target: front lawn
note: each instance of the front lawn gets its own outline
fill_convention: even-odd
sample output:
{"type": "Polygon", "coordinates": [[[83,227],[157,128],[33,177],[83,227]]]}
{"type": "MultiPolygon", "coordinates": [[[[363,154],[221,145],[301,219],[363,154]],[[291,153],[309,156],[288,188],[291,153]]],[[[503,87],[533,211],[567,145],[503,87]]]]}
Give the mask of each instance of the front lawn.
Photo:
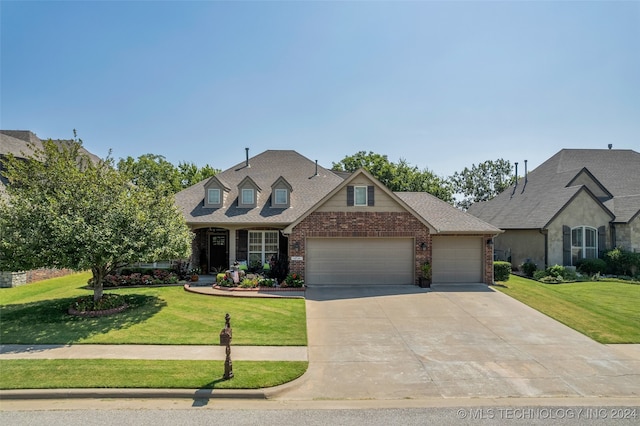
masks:
{"type": "Polygon", "coordinates": [[[511,274],[509,281],[501,283],[507,287],[495,286],[496,289],[559,321],[601,343],[609,344],[620,343],[640,343],[640,285],[620,282],[585,282],[558,284],[545,284],[511,274]]]}
{"type": "Polygon", "coordinates": [[[230,380],[222,380],[224,369],[224,361],[181,361],[159,360],[84,359],[55,359],[51,360],[2,360],[2,376],[0,388],[9,389],[132,388],[175,388],[198,389],[255,389],[276,386],[298,378],[306,371],[308,362],[244,361],[233,361],[234,378],[230,380]]]}
{"type": "Polygon", "coordinates": [[[307,342],[305,302],[301,299],[269,299],[218,297],[206,296],[187,292],[181,287],[128,288],[104,290],[128,297],[132,306],[120,314],[98,318],[82,318],[68,315],[66,310],[75,298],[93,293],[85,288],[90,273],[81,273],[14,288],[0,290],[0,343],[5,344],[141,344],[196,345],[219,344],[219,332],[225,325],[225,313],[230,313],[233,332],[233,345],[305,346],[307,342]]]}

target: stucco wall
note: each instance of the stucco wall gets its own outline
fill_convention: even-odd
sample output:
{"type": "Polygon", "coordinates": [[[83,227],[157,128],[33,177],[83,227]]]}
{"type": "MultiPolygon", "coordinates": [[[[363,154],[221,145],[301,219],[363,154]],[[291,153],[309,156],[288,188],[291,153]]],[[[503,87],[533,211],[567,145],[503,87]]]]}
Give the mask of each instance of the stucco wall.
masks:
{"type": "Polygon", "coordinates": [[[545,265],[545,236],[538,230],[507,230],[502,234],[498,235],[495,239],[494,249],[497,260],[509,261],[510,256],[512,267],[517,268],[526,261],[530,261],[538,265],[541,270],[545,265]]]}
{"type": "Polygon", "coordinates": [[[605,247],[611,248],[610,235],[610,225],[611,217],[587,192],[582,192],[548,225],[548,233],[549,237],[548,242],[548,261],[549,265],[563,265],[563,234],[562,229],[563,225],[571,227],[584,226],[588,226],[597,229],[602,226],[606,227],[605,236],[606,240],[605,247]]]}

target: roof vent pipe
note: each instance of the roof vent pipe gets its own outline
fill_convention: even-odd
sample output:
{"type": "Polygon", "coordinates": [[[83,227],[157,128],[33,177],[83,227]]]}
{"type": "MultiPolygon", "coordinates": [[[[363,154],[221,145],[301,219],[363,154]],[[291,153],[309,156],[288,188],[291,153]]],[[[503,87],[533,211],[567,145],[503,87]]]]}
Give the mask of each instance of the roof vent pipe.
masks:
{"type": "Polygon", "coordinates": [[[528,160],[524,160],[525,170],[525,185],[528,180],[527,165],[528,160]]]}
{"type": "Polygon", "coordinates": [[[249,160],[249,148],[245,148],[246,154],[246,167],[250,167],[249,160]]]}
{"type": "Polygon", "coordinates": [[[608,149],[611,150],[613,146],[612,144],[608,144],[608,149]]]}
{"type": "Polygon", "coordinates": [[[315,160],[315,175],[313,176],[318,176],[318,160],[315,160]]]}
{"type": "Polygon", "coordinates": [[[513,190],[511,196],[512,198],[515,193],[517,187],[518,179],[518,162],[515,162],[515,182],[513,190]]]}

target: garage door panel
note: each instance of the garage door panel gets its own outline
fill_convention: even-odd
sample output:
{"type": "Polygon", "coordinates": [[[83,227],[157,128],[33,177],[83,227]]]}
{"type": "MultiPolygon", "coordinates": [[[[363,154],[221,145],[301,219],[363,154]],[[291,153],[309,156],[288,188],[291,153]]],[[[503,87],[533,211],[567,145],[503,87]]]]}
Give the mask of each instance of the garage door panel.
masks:
{"type": "Polygon", "coordinates": [[[435,237],[433,240],[433,250],[432,254],[433,272],[432,278],[434,283],[473,283],[482,282],[483,261],[482,238],[478,237],[435,237]]]}
{"type": "Polygon", "coordinates": [[[414,267],[413,254],[413,239],[407,238],[311,238],[307,240],[306,280],[309,285],[364,285],[413,284],[413,271],[414,267]]]}

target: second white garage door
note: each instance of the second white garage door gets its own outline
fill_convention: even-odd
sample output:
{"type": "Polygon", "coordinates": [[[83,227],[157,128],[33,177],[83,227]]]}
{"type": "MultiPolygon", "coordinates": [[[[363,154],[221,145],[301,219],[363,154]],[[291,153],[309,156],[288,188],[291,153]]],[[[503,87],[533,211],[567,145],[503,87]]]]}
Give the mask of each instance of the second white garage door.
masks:
{"type": "Polygon", "coordinates": [[[308,285],[386,285],[405,284],[410,285],[414,283],[414,244],[412,238],[308,238],[306,245],[306,275],[305,279],[308,285]]]}
{"type": "Polygon", "coordinates": [[[432,260],[432,279],[433,283],[479,283],[483,282],[482,278],[483,272],[483,255],[482,238],[477,237],[449,236],[433,237],[432,260]]]}

